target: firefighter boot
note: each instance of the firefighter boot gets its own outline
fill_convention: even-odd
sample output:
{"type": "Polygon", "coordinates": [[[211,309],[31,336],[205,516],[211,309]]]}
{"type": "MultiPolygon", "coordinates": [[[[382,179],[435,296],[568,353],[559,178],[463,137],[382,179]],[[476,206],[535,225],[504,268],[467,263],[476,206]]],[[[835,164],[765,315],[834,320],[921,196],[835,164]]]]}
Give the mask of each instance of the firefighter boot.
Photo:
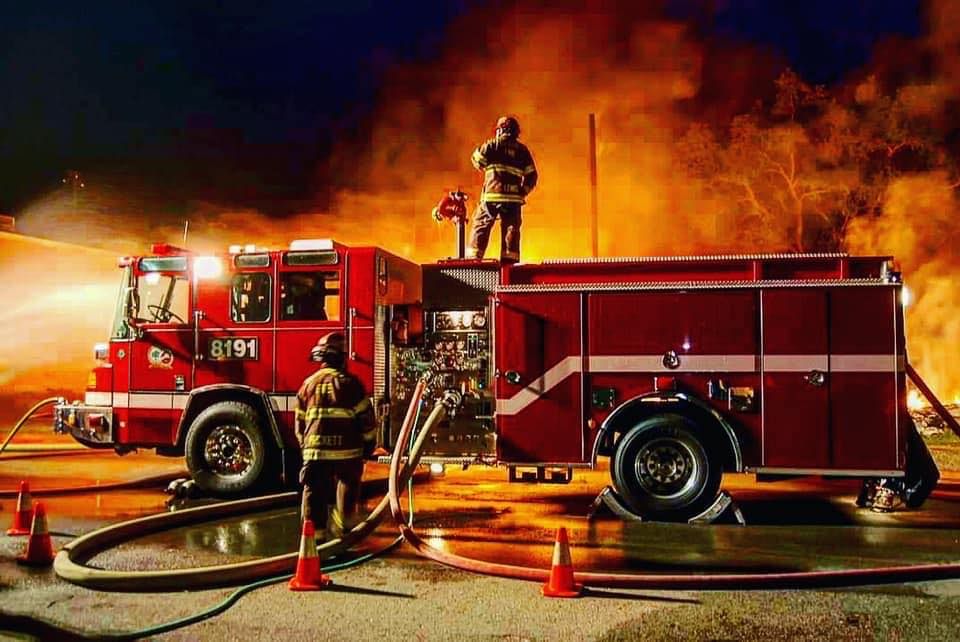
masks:
{"type": "Polygon", "coordinates": [[[329,517],[326,530],[330,539],[341,539],[345,530],[345,524],[344,517],[338,507],[334,506],[329,509],[329,517]]]}

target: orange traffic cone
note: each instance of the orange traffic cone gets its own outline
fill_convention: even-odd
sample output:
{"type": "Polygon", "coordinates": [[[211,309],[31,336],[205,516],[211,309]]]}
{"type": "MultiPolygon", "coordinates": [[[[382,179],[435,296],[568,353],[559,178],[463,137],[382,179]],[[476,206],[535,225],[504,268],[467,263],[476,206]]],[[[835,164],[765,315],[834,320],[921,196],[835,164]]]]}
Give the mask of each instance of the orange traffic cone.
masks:
{"type": "Polygon", "coordinates": [[[583,586],[574,582],[574,578],[567,531],[564,527],[560,527],[557,532],[549,581],[542,588],[542,595],[552,597],[577,597],[581,594],[583,586]]]}
{"type": "Polygon", "coordinates": [[[305,520],[303,526],[298,559],[295,573],[288,585],[291,591],[304,591],[321,590],[332,583],[331,577],[322,573],[320,559],[317,553],[315,538],[315,528],[312,520],[305,520]]]}
{"type": "Polygon", "coordinates": [[[30,527],[33,510],[32,500],[29,489],[29,483],[21,480],[20,484],[15,514],[13,524],[6,532],[10,536],[28,535],[30,532],[30,527]]]}
{"type": "Polygon", "coordinates": [[[31,566],[50,566],[54,560],[54,555],[43,503],[39,502],[34,507],[31,529],[26,551],[24,555],[17,558],[18,563],[31,566]]]}

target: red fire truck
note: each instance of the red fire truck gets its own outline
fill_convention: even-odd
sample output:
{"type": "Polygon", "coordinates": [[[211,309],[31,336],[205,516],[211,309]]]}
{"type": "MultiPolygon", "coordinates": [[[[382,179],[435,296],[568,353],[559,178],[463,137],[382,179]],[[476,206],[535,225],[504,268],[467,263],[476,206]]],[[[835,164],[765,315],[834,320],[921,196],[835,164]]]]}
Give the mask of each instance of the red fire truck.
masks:
{"type": "Polygon", "coordinates": [[[421,266],[375,247],[349,247],[327,240],[304,240],[278,252],[236,247],[223,256],[201,256],[167,245],[155,245],[149,255],[121,258],[122,283],[109,343],[99,345],[84,401],[56,407],[55,428],[90,446],[116,449],[153,448],[160,454],[185,457],[192,476],[203,489],[223,496],[296,475],[298,451],[292,431],[298,385],[317,366],[309,360],[310,348],[323,334],[339,329],[347,337],[348,367],[369,389],[378,409],[380,444],[391,446],[416,382],[427,376],[426,404],[451,388],[463,393],[463,407],[432,436],[430,457],[504,464],[512,480],[569,481],[574,468],[597,466],[599,456],[608,457],[613,487],[633,512],[662,519],[685,519],[706,509],[718,496],[722,472],[754,472],[763,480],[802,475],[895,480],[913,506],[922,503],[939,476],[907,412],[902,284],[888,257],[854,257],[843,254],[791,254],[575,259],[502,266],[498,262],[454,259],[421,266]]]}

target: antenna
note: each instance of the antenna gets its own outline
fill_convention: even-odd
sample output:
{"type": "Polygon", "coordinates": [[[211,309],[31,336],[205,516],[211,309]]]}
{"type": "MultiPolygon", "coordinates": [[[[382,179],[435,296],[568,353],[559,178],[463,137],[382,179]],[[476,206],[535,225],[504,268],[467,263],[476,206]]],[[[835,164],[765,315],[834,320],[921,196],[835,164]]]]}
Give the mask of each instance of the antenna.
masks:
{"type": "Polygon", "coordinates": [[[189,219],[184,220],[183,243],[184,247],[186,249],[189,230],[189,219]]]}

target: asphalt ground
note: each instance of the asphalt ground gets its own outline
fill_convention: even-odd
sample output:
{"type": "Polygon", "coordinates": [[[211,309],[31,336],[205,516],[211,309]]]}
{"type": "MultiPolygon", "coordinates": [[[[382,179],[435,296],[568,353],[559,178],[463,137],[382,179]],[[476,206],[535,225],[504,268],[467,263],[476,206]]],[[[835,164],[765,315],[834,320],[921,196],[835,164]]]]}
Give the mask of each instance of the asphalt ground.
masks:
{"type": "MultiPolygon", "coordinates": [[[[318,593],[292,593],[282,584],[260,588],[217,617],[161,636],[156,639],[198,640],[273,639],[557,640],[696,639],[960,639],[960,582],[948,581],[830,591],[728,592],[593,590],[579,600],[544,599],[537,584],[469,574],[417,558],[407,546],[386,556],[334,575],[334,587],[318,593]]],[[[549,567],[554,529],[561,524],[570,530],[574,567],[581,570],[690,572],[793,570],[952,561],[960,557],[960,475],[948,473],[932,499],[920,510],[880,515],[851,506],[857,485],[811,479],[760,485],[747,475],[728,476],[724,483],[746,515],[749,526],[700,526],[623,523],[607,515],[588,523],[583,514],[605,482],[605,471],[580,473],[567,485],[507,484],[505,469],[473,468],[418,484],[415,499],[418,531],[435,546],[482,559],[549,567]]],[[[88,635],[130,632],[185,616],[217,604],[234,589],[154,594],[101,593],[74,586],[57,579],[51,570],[29,570],[14,564],[25,540],[0,535],[0,627],[10,639],[32,631],[41,638],[66,639],[64,631],[40,630],[38,620],[88,635]]],[[[297,537],[296,514],[281,510],[147,537],[100,554],[92,563],[105,568],[168,568],[231,561],[294,550],[297,537]]],[[[28,476],[35,487],[114,481],[178,469],[181,462],[145,454],[86,453],[51,457],[0,457],[0,489],[14,488],[20,477],[28,476]]],[[[78,534],[108,523],[165,509],[161,491],[140,489],[47,498],[51,530],[78,534]]],[[[364,546],[368,552],[393,540],[396,530],[385,523],[364,546]]],[[[0,527],[9,522],[14,500],[1,499],[0,527]]],[[[368,478],[383,478],[384,466],[369,466],[368,478]]]]}

